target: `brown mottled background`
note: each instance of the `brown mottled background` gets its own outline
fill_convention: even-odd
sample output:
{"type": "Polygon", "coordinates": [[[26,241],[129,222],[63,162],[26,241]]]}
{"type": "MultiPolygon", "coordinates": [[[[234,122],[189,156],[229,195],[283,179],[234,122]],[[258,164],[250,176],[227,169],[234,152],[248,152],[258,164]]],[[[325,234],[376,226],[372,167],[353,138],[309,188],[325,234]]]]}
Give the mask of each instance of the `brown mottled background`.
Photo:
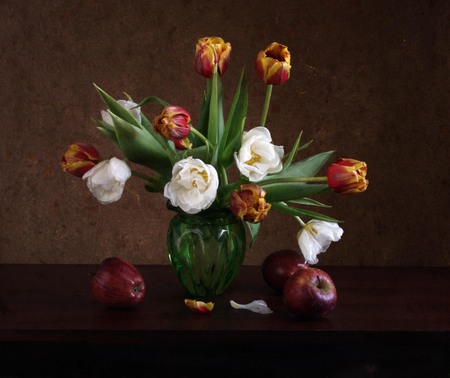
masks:
{"type": "MultiPolygon", "coordinates": [[[[265,90],[253,71],[254,60],[258,51],[275,41],[288,45],[292,55],[291,79],[284,85],[274,88],[272,105],[267,124],[272,132],[275,143],[290,147],[299,130],[304,129],[304,140],[315,139],[307,154],[336,149],[336,157],[351,157],[368,162],[369,190],[362,195],[348,196],[331,195],[321,199],[333,205],[328,214],[345,220],[343,238],[320,257],[320,264],[343,265],[403,265],[416,266],[449,265],[449,86],[450,7],[448,1],[350,1],[283,0],[264,2],[254,0],[217,2],[196,0],[146,1],[88,0],[53,1],[1,0],[0,5],[0,110],[1,202],[0,263],[96,263],[109,255],[120,255],[135,263],[168,263],[165,248],[166,229],[172,214],[166,210],[163,196],[146,193],[139,178],[128,181],[123,198],[117,203],[105,206],[98,204],[88,191],[84,182],[61,172],[59,158],[71,142],[86,141],[96,145],[104,158],[121,154],[95,127],[90,118],[98,118],[103,105],[91,83],[96,83],[117,99],[126,91],[136,100],[154,94],[190,110],[195,122],[198,118],[204,81],[192,68],[194,48],[198,37],[217,35],[232,43],[233,49],[229,69],[223,79],[226,111],[243,65],[247,67],[250,96],[247,129],[256,126],[259,119],[265,90]]],[[[296,248],[297,225],[294,220],[273,212],[253,250],[247,253],[245,264],[260,264],[267,254],[279,248],[296,248]]],[[[144,109],[151,118],[160,108],[150,106],[144,109]]]]}

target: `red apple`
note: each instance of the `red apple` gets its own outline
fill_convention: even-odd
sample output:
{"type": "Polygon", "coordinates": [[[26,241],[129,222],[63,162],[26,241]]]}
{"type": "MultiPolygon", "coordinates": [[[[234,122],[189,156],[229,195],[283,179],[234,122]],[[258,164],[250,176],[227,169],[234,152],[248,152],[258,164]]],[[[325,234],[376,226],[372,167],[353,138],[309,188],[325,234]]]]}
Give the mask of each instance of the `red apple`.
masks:
{"type": "Polygon", "coordinates": [[[263,262],[262,267],[262,274],[265,281],[270,287],[279,292],[282,293],[285,284],[289,277],[299,269],[307,268],[308,265],[304,263],[304,258],[300,254],[293,250],[286,249],[282,249],[267,256],[263,262]]]}
{"type": "Polygon", "coordinates": [[[109,257],[102,261],[98,270],[91,280],[91,290],[93,295],[99,302],[108,307],[121,308],[133,307],[140,303],[143,299],[146,291],[144,279],[137,268],[127,261],[118,257],[109,257]]]}
{"type": "Polygon", "coordinates": [[[337,301],[337,293],[336,288],[330,276],[322,270],[315,268],[306,268],[298,271],[291,276],[285,285],[283,293],[284,301],[287,308],[290,313],[297,317],[304,318],[316,318],[325,316],[335,309],[337,301]]]}

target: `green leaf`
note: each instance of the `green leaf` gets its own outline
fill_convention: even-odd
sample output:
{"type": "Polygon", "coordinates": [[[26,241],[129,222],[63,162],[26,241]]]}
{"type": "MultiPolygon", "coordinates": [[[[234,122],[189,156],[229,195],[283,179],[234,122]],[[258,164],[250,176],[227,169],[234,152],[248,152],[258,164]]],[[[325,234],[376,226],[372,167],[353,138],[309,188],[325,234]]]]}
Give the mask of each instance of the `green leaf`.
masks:
{"type": "Polygon", "coordinates": [[[159,143],[163,150],[165,150],[169,160],[173,163],[179,160],[176,149],[173,143],[168,141],[166,138],[157,132],[155,130],[153,126],[150,121],[146,118],[144,114],[141,114],[142,124],[142,128],[146,131],[159,143]]]}
{"type": "Polygon", "coordinates": [[[112,131],[109,129],[104,128],[99,126],[100,127],[96,127],[104,134],[113,142],[117,145],[118,145],[118,142],[117,137],[115,131],[112,131]]]}
{"type": "MultiPolygon", "coordinates": [[[[210,95],[210,91],[208,91],[203,98],[201,112],[199,122],[196,128],[201,134],[207,137],[208,127],[209,114],[210,100],[211,99],[210,95]]],[[[190,135],[190,140],[195,148],[204,144],[195,134],[190,135]]]]}
{"type": "Polygon", "coordinates": [[[106,129],[115,133],[115,129],[114,126],[102,120],[100,120],[92,119],[94,123],[96,123],[98,127],[100,127],[106,129]]]}
{"type": "Polygon", "coordinates": [[[305,210],[289,206],[285,204],[281,203],[271,203],[273,209],[284,213],[289,215],[303,217],[331,222],[343,222],[333,218],[313,211],[305,210]]]}
{"type": "Polygon", "coordinates": [[[301,131],[296,141],[295,142],[293,147],[286,160],[283,164],[283,170],[285,170],[290,166],[292,162],[295,158],[299,150],[298,149],[299,144],[302,136],[303,131],[301,131]]]}
{"type": "Polygon", "coordinates": [[[301,151],[309,147],[313,142],[313,140],[310,140],[310,141],[299,147],[297,152],[301,151]]]}
{"type": "Polygon", "coordinates": [[[261,224],[262,223],[256,223],[256,224],[248,222],[245,222],[249,230],[251,237],[250,246],[249,244],[249,249],[251,249],[255,241],[259,231],[261,224]]]}
{"type": "Polygon", "coordinates": [[[307,184],[295,182],[279,182],[281,183],[276,183],[261,185],[261,186],[266,192],[266,201],[270,203],[275,202],[282,202],[295,200],[299,199],[316,194],[322,193],[328,189],[328,184],[307,184]]]}
{"type": "Polygon", "coordinates": [[[184,159],[190,156],[200,159],[204,161],[205,160],[206,146],[201,146],[199,147],[195,147],[195,148],[177,151],[178,155],[179,155],[180,159],[184,159]]]}
{"type": "Polygon", "coordinates": [[[315,206],[327,208],[331,208],[331,206],[329,205],[324,204],[316,200],[309,198],[304,198],[300,199],[294,200],[289,201],[289,202],[297,204],[311,206],[315,206]]]}
{"type": "Polygon", "coordinates": [[[144,185],[145,189],[149,192],[154,193],[158,193],[160,192],[159,188],[152,183],[148,183],[144,185]]]}
{"type": "Polygon", "coordinates": [[[135,107],[141,107],[149,103],[157,103],[165,107],[170,105],[169,103],[162,99],[156,96],[150,96],[145,98],[135,107]]]}
{"type": "Polygon", "coordinates": [[[94,84],[95,87],[110,111],[110,112],[132,125],[140,128],[141,126],[139,123],[129,111],[121,105],[113,98],[96,85],[94,84]]]}
{"type": "Polygon", "coordinates": [[[314,155],[298,162],[292,164],[285,170],[276,175],[277,179],[301,177],[312,177],[316,175],[325,163],[334,152],[335,151],[328,151],[314,155]]]}
{"type": "Polygon", "coordinates": [[[127,158],[131,161],[148,167],[164,176],[170,177],[172,167],[166,152],[161,146],[158,141],[155,140],[150,133],[145,130],[135,127],[124,120],[114,115],[112,115],[113,120],[116,131],[117,138],[119,146],[127,158]]]}
{"type": "Polygon", "coordinates": [[[214,147],[218,144],[219,134],[219,100],[221,97],[219,93],[219,76],[217,72],[217,67],[215,67],[214,72],[212,79],[211,95],[209,107],[209,116],[208,123],[207,138],[214,147]]]}
{"type": "Polygon", "coordinates": [[[233,153],[239,149],[242,141],[242,135],[244,128],[247,113],[248,103],[248,92],[245,71],[243,69],[240,79],[230,110],[225,128],[218,151],[218,159],[223,167],[228,168],[234,160],[233,153]]]}
{"type": "Polygon", "coordinates": [[[141,112],[141,118],[142,126],[149,132],[153,135],[157,134],[156,133],[154,129],[152,124],[145,115],[141,112]]]}

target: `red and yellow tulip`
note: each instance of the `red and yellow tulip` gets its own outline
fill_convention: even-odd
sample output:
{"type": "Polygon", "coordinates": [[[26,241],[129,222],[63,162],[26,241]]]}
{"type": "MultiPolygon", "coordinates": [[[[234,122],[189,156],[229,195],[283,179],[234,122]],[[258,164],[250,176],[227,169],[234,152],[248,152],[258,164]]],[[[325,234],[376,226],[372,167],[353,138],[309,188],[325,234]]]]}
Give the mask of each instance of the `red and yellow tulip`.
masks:
{"type": "Polygon", "coordinates": [[[67,150],[62,157],[60,163],[63,171],[71,174],[77,177],[83,177],[84,174],[92,168],[100,161],[100,157],[98,151],[91,145],[87,143],[74,143],[69,146],[67,150]]]}
{"type": "Polygon", "coordinates": [[[230,57],[231,49],[231,44],[225,42],[221,37],[208,37],[200,38],[196,46],[196,50],[194,60],[194,65],[195,71],[206,78],[210,78],[213,76],[214,68],[217,64],[217,71],[220,76],[226,71],[230,57]]]}
{"type": "Polygon", "coordinates": [[[359,193],[366,190],[369,182],[366,178],[367,171],[367,167],[366,163],[357,160],[345,158],[339,158],[336,162],[330,165],[327,172],[328,185],[334,192],[343,194],[350,193],[359,193]]]}
{"type": "Polygon", "coordinates": [[[276,85],[282,84],[288,80],[290,76],[290,71],[291,67],[290,63],[291,57],[287,46],[274,42],[273,42],[264,50],[258,53],[255,66],[257,74],[261,80],[263,80],[265,84],[276,85]]]}

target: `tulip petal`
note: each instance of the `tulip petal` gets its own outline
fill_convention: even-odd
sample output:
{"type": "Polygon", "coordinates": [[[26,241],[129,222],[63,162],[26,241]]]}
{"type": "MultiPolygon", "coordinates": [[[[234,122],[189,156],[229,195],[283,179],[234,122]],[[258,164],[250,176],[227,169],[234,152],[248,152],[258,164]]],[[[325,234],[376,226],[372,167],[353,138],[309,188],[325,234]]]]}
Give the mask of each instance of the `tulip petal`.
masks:
{"type": "Polygon", "coordinates": [[[185,299],[184,301],[186,306],[191,310],[195,312],[202,313],[208,313],[212,311],[214,307],[214,303],[210,302],[206,303],[202,301],[199,301],[191,299],[185,299]]]}
{"type": "Polygon", "coordinates": [[[245,309],[256,313],[263,314],[269,314],[274,312],[270,309],[267,304],[264,300],[255,300],[247,304],[239,304],[232,300],[230,300],[230,305],[235,309],[245,309]]]}

